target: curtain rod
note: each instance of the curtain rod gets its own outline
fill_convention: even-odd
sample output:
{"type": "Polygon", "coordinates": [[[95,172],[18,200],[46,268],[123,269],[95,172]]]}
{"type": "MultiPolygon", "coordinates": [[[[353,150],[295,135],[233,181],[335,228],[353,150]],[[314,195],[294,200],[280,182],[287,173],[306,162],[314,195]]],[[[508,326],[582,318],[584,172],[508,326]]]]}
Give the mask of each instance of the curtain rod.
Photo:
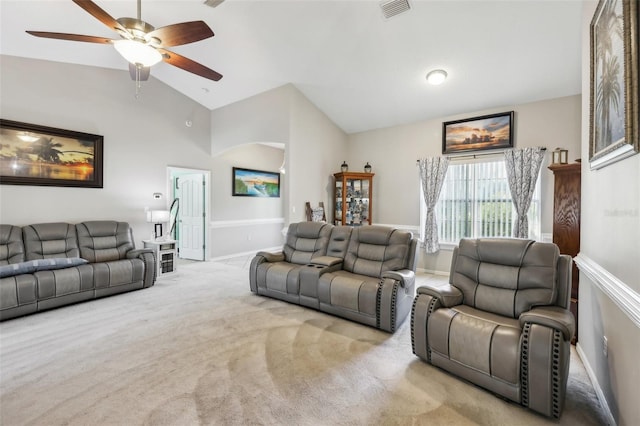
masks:
{"type": "MultiPolygon", "coordinates": [[[[475,154],[463,155],[449,155],[445,156],[446,158],[451,159],[459,159],[470,158],[475,159],[482,156],[495,155],[502,154],[506,151],[505,150],[501,151],[495,151],[484,153],[475,154]]],[[[545,147],[541,147],[542,151],[546,151],[548,149],[545,147]]],[[[420,159],[419,159],[415,162],[419,163],[420,159]]]]}

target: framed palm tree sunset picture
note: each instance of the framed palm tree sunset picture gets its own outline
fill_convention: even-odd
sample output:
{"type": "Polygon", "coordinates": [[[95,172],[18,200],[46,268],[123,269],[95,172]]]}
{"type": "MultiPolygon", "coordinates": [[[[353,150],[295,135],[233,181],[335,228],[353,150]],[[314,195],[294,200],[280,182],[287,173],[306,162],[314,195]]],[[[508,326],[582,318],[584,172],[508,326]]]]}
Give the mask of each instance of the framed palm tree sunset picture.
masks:
{"type": "Polygon", "coordinates": [[[590,27],[591,58],[590,71],[590,147],[589,157],[591,169],[598,169],[640,152],[638,136],[639,118],[638,99],[640,90],[638,86],[638,0],[600,0],[596,8],[590,27]]]}
{"type": "Polygon", "coordinates": [[[103,188],[103,136],[1,119],[0,124],[0,184],[103,188]]]}

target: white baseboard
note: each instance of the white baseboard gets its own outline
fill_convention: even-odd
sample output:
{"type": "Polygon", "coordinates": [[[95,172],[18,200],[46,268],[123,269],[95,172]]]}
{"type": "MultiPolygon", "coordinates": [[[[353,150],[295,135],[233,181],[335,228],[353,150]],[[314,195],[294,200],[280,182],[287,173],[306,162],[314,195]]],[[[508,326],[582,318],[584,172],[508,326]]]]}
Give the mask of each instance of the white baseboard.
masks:
{"type": "Polygon", "coordinates": [[[440,271],[427,269],[421,268],[416,268],[416,272],[423,273],[431,274],[435,275],[444,276],[449,276],[449,271],[440,271]]]}
{"type": "Polygon", "coordinates": [[[220,256],[210,258],[208,261],[218,261],[225,260],[237,257],[248,256],[252,256],[261,251],[272,252],[277,252],[282,250],[282,246],[277,247],[258,249],[244,252],[236,253],[220,256]]]}
{"type": "Polygon", "coordinates": [[[612,414],[606,399],[595,374],[587,359],[586,355],[583,351],[580,345],[580,341],[576,345],[576,350],[581,360],[590,379],[595,392],[598,399],[607,417],[609,425],[614,426],[617,424],[612,414]]]}
{"type": "Polygon", "coordinates": [[[280,224],[284,223],[284,218],[283,217],[279,218],[265,218],[257,219],[235,220],[219,220],[210,222],[209,227],[214,229],[217,228],[243,227],[246,226],[256,226],[268,224],[280,224]]]}

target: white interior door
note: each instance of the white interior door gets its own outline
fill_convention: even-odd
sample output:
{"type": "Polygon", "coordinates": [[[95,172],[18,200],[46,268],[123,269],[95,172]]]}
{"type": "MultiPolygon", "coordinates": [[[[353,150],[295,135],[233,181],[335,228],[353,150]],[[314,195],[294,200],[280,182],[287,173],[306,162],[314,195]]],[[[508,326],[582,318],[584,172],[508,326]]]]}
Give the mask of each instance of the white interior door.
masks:
{"type": "Polygon", "coordinates": [[[178,190],[180,201],[180,207],[178,217],[179,249],[179,257],[182,258],[196,260],[205,260],[205,243],[204,239],[205,221],[205,196],[204,192],[205,184],[205,176],[202,174],[187,174],[179,176],[178,181],[178,190]]]}

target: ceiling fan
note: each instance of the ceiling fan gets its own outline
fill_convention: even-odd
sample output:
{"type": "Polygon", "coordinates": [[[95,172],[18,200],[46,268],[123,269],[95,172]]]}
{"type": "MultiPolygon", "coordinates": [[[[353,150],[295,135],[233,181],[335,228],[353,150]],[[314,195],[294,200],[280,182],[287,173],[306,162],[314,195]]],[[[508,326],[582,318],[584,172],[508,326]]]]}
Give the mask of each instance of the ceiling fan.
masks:
{"type": "Polygon", "coordinates": [[[169,25],[156,29],[151,25],[141,20],[141,0],[137,0],[137,18],[126,17],[115,19],[97,5],[92,0],[72,0],[80,7],[107,26],[119,34],[120,39],[112,39],[101,37],[65,33],[34,31],[25,31],[33,36],[56,39],[103,44],[112,44],[115,48],[129,63],[129,69],[131,77],[138,82],[148,80],[150,72],[150,67],[161,61],[208,79],[217,81],[223,78],[221,74],[197,62],[168,50],[166,48],[190,43],[213,37],[214,33],[204,21],[193,21],[169,25]]]}

